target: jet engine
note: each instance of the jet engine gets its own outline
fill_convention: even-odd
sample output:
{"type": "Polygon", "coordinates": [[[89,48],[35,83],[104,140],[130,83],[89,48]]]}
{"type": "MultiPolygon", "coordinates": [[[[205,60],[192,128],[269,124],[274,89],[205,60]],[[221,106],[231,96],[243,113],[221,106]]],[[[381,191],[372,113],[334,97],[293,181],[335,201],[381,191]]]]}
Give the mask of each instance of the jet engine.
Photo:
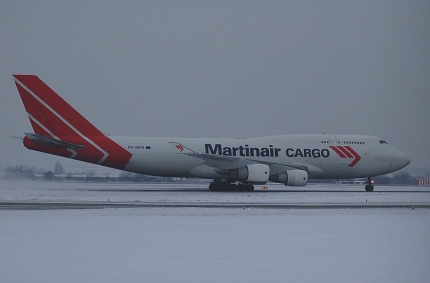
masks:
{"type": "Polygon", "coordinates": [[[243,167],[230,170],[229,174],[231,179],[247,181],[251,183],[260,183],[264,184],[268,181],[269,177],[270,169],[268,165],[262,164],[251,164],[244,167],[243,167]]]}
{"type": "Polygon", "coordinates": [[[301,170],[287,170],[287,171],[280,173],[272,175],[269,178],[270,181],[284,184],[287,186],[305,186],[307,183],[308,179],[308,175],[307,171],[301,170]]]}

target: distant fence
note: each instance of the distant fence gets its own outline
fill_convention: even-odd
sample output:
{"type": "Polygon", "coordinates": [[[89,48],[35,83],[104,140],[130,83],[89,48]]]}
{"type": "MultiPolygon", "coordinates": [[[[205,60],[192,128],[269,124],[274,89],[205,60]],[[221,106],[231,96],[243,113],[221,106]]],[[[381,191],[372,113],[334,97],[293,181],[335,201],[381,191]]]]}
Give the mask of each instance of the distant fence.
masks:
{"type": "Polygon", "coordinates": [[[421,186],[430,186],[430,179],[418,179],[418,185],[421,186]]]}

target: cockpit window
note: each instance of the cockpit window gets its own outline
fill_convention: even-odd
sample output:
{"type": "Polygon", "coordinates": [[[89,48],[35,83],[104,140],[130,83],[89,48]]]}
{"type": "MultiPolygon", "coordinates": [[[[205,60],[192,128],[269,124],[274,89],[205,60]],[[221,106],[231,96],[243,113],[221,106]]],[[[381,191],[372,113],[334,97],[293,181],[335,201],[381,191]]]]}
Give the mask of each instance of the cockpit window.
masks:
{"type": "Polygon", "coordinates": [[[389,144],[384,140],[380,140],[380,144],[389,144]]]}

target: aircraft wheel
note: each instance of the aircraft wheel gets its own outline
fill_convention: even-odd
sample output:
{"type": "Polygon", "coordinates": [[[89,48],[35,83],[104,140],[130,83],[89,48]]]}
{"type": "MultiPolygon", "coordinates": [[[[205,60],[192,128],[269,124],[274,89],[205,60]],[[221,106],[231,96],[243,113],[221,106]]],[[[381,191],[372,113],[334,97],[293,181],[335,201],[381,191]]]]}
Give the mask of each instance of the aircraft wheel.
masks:
{"type": "Polygon", "coordinates": [[[226,189],[227,187],[227,191],[233,191],[233,192],[237,191],[238,188],[236,184],[234,183],[230,183],[232,184],[227,184],[226,189]]]}
{"type": "Polygon", "coordinates": [[[368,192],[370,192],[374,190],[374,186],[369,184],[365,186],[365,190],[368,192]]]}
{"type": "Polygon", "coordinates": [[[250,184],[249,184],[245,186],[245,190],[248,192],[254,191],[254,186],[250,184]]]}
{"type": "Polygon", "coordinates": [[[246,190],[246,186],[243,184],[239,184],[237,187],[237,191],[240,192],[244,192],[246,190]]]}
{"type": "Polygon", "coordinates": [[[215,191],[219,188],[218,187],[216,182],[211,182],[209,186],[209,190],[211,191],[215,191]]]}

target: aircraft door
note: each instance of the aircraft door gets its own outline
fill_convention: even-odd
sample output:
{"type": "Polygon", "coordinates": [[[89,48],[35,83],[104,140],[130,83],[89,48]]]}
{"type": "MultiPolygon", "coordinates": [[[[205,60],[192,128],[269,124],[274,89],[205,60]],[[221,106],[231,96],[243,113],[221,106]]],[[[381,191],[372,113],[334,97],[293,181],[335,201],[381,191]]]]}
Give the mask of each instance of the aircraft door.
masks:
{"type": "Polygon", "coordinates": [[[329,141],[331,146],[335,146],[337,145],[337,141],[336,136],[334,136],[330,135],[329,137],[329,141]]]}

